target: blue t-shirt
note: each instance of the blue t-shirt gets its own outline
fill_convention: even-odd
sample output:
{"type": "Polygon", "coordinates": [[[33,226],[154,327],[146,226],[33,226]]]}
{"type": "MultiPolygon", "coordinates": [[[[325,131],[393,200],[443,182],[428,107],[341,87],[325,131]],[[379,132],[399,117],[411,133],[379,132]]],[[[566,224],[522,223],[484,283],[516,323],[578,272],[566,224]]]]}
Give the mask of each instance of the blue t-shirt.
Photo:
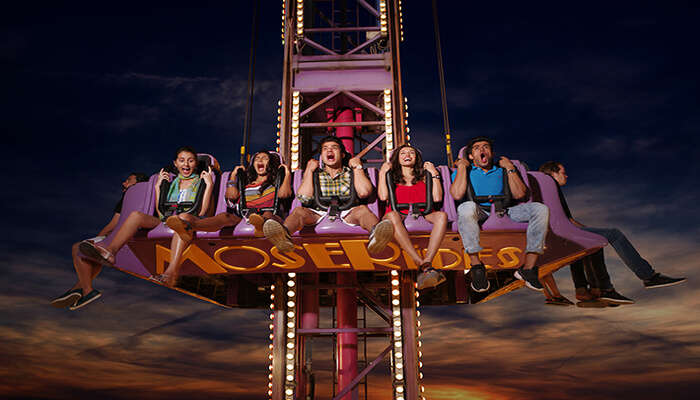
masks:
{"type": "MultiPolygon", "coordinates": [[[[470,181],[476,196],[502,195],[504,194],[503,183],[503,169],[494,165],[488,172],[478,167],[470,167],[469,173],[470,181]]],[[[451,177],[453,183],[457,174],[457,170],[454,170],[451,177]]],[[[488,206],[491,204],[487,202],[485,202],[480,205],[488,206]]]]}

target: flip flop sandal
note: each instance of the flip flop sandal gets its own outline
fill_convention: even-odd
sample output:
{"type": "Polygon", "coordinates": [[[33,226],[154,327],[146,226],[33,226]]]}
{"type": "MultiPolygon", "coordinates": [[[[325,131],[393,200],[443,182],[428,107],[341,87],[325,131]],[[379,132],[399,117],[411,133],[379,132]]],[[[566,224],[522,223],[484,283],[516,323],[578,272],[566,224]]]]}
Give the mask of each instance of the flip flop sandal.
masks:
{"type": "Polygon", "coordinates": [[[153,275],[148,278],[151,281],[160,285],[170,287],[172,286],[168,284],[168,280],[169,276],[164,274],[159,274],[157,275],[153,275]]]}
{"type": "Polygon", "coordinates": [[[97,245],[90,241],[84,240],[79,245],[79,251],[86,257],[96,262],[110,266],[114,266],[114,255],[107,250],[102,247],[97,245]]]}

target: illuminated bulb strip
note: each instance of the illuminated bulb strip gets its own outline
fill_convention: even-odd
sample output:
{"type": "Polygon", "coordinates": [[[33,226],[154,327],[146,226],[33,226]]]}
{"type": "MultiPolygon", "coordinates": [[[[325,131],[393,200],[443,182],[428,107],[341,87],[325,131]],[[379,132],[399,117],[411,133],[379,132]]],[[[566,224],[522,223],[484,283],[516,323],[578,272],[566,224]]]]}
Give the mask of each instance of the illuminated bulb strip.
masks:
{"type": "Polygon", "coordinates": [[[293,91],[292,98],[292,111],[291,134],[291,170],[294,171],[299,168],[299,144],[300,140],[299,136],[300,110],[301,106],[300,93],[299,91],[293,91]]]}
{"type": "Polygon", "coordinates": [[[385,0],[380,0],[379,4],[380,18],[380,32],[382,36],[387,36],[388,32],[387,8],[387,5],[385,0]]]}
{"type": "Polygon", "coordinates": [[[303,36],[304,30],[304,0],[297,0],[297,5],[296,15],[297,17],[296,22],[297,32],[296,30],[297,36],[303,36]]]}
{"type": "Polygon", "coordinates": [[[404,40],[403,20],[402,8],[402,4],[401,0],[399,0],[398,5],[399,14],[400,32],[400,41],[403,42],[404,40]]]}
{"type": "Polygon", "coordinates": [[[295,355],[296,349],[296,336],[295,332],[296,322],[296,301],[297,297],[296,294],[297,290],[296,277],[296,273],[288,273],[287,278],[287,303],[286,323],[287,331],[286,335],[287,339],[286,348],[285,383],[285,400],[294,400],[295,392],[295,366],[296,359],[295,355]]]}
{"type": "Polygon", "coordinates": [[[391,89],[384,89],[384,100],[385,122],[385,140],[387,155],[394,149],[393,122],[392,124],[392,100],[391,89]]]}
{"type": "Polygon", "coordinates": [[[392,360],[394,384],[394,399],[403,399],[404,387],[404,377],[403,364],[404,360],[403,355],[402,332],[402,328],[400,298],[401,293],[400,288],[400,279],[397,271],[393,270],[390,272],[391,294],[392,320],[393,330],[392,339],[394,346],[392,354],[392,360]]]}
{"type": "Polygon", "coordinates": [[[417,291],[415,292],[416,298],[415,316],[416,324],[416,328],[418,351],[417,349],[418,363],[418,384],[420,388],[421,395],[420,399],[425,400],[423,396],[425,389],[423,385],[421,385],[421,381],[423,377],[422,368],[423,365],[422,360],[422,350],[421,352],[422,345],[422,341],[420,340],[421,334],[421,323],[419,319],[421,314],[418,308],[420,306],[420,302],[418,300],[419,296],[419,292],[417,291]]]}
{"type": "Polygon", "coordinates": [[[282,0],[282,18],[281,16],[282,22],[281,21],[282,26],[281,31],[282,44],[283,46],[285,42],[284,37],[285,39],[285,32],[286,12],[286,0],[282,0]]]}
{"type": "Polygon", "coordinates": [[[404,97],[405,116],[405,120],[404,124],[405,128],[405,134],[406,142],[410,144],[410,136],[409,134],[410,130],[408,126],[408,118],[409,114],[408,113],[408,108],[407,99],[408,98],[404,97]]]}
{"type": "Polygon", "coordinates": [[[269,365],[268,386],[268,395],[270,399],[272,399],[273,377],[272,370],[273,372],[274,346],[274,308],[275,308],[274,303],[275,296],[274,293],[275,286],[271,284],[271,289],[273,292],[270,296],[271,303],[270,306],[271,311],[270,316],[271,323],[269,325],[270,335],[269,333],[269,338],[271,342],[268,347],[269,347],[269,357],[268,357],[270,361],[269,365]]]}
{"type": "MultiPolygon", "coordinates": [[[[276,126],[277,130],[276,133],[277,137],[276,142],[277,146],[276,147],[276,152],[280,153],[281,135],[280,129],[281,127],[281,100],[278,100],[277,117],[277,121],[278,121],[276,126]]],[[[283,2],[283,6],[284,8],[284,4],[283,2]]]]}

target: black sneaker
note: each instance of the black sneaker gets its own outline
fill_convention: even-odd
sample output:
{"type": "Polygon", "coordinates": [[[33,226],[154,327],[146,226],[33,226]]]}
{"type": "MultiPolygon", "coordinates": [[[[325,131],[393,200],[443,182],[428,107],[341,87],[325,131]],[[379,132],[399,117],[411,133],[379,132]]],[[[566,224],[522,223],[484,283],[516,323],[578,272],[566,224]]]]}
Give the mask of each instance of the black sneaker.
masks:
{"type": "Polygon", "coordinates": [[[620,294],[613,289],[611,289],[602,292],[599,298],[601,301],[605,301],[610,303],[619,304],[634,304],[635,301],[620,294]]]}
{"type": "Polygon", "coordinates": [[[64,308],[73,305],[76,301],[82,297],[82,288],[77,288],[75,289],[71,289],[66,292],[60,296],[52,300],[50,304],[54,307],[59,308],[64,308]]]}
{"type": "Polygon", "coordinates": [[[670,286],[678,284],[686,281],[686,278],[674,278],[663,275],[659,273],[655,273],[651,278],[643,281],[644,287],[648,289],[653,288],[657,288],[670,286]]]}
{"type": "Polygon", "coordinates": [[[472,265],[470,272],[472,281],[470,285],[473,291],[480,292],[486,292],[490,288],[490,284],[487,278],[486,270],[484,264],[478,264],[473,266],[472,265]]]}
{"type": "Polygon", "coordinates": [[[82,307],[101,297],[101,293],[95,289],[94,288],[91,292],[77,300],[73,305],[68,308],[72,311],[82,307]]]}
{"type": "Polygon", "coordinates": [[[514,274],[514,277],[519,280],[523,280],[528,288],[538,291],[543,291],[543,286],[539,280],[538,273],[538,267],[534,267],[527,270],[522,267],[518,268],[514,274]]]}

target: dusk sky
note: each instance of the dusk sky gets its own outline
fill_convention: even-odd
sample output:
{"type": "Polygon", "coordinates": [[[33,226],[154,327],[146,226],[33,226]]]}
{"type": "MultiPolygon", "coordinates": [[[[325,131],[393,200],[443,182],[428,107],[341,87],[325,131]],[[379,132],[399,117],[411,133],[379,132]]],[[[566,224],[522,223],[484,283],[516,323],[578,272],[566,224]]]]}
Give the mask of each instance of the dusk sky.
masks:
{"type": "MultiPolygon", "coordinates": [[[[541,294],[523,289],[484,304],[422,308],[425,395],[430,399],[693,399],[700,396],[700,298],[699,201],[700,89],[698,48],[700,9],[690,2],[587,2],[581,3],[499,2],[495,4],[438,1],[450,119],[456,151],[473,135],[493,136],[496,153],[526,162],[533,169],[551,158],[565,163],[570,181],[564,190],[575,217],[589,226],[620,227],[659,273],[690,278],[683,285],[647,291],[610,248],[604,253],[615,288],[637,304],[604,309],[545,306],[541,294]]],[[[152,174],[171,161],[173,149],[186,144],[216,157],[226,171],[235,167],[243,130],[252,2],[164,3],[160,6],[129,3],[14,4],[0,16],[0,111],[6,147],[3,237],[0,247],[0,360],[0,397],[11,399],[267,399],[267,310],[224,309],[107,268],[94,283],[104,297],[76,312],[49,307],[49,301],[75,283],[70,256],[70,244],[96,234],[108,221],[120,193],[120,183],[132,170],[152,174]]],[[[408,100],[412,141],[435,164],[446,164],[430,1],[404,1],[405,41],[401,48],[404,91],[408,100]]],[[[282,47],[279,34],[280,0],[261,6],[251,149],[264,149],[275,140],[276,104],[281,95],[282,47]]],[[[388,398],[386,368],[370,379],[371,398],[388,398]]],[[[575,298],[568,266],[554,275],[564,296],[575,298]]]]}

